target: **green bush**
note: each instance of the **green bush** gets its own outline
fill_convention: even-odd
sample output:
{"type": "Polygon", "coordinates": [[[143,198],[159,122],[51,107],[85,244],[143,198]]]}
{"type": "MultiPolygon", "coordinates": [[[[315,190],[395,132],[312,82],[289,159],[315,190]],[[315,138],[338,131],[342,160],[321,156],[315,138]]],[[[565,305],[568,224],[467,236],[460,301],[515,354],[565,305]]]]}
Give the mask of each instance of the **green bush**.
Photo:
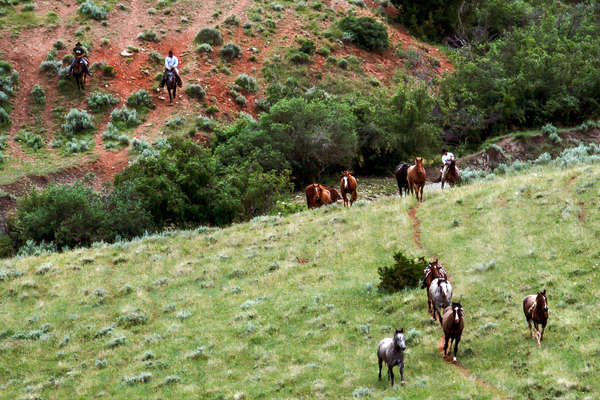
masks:
{"type": "Polygon", "coordinates": [[[137,109],[144,108],[153,109],[155,106],[152,99],[147,90],[142,89],[133,93],[128,97],[127,101],[127,105],[128,105],[137,109]]]}
{"type": "Polygon", "coordinates": [[[234,14],[233,14],[229,16],[224,20],[223,24],[229,26],[239,26],[240,24],[239,18],[234,14]]]}
{"type": "Polygon", "coordinates": [[[6,124],[11,122],[9,113],[2,107],[0,107],[0,124],[6,124]]]}
{"type": "Polygon", "coordinates": [[[185,93],[191,98],[192,98],[199,100],[203,100],[206,95],[206,93],[202,86],[198,84],[187,84],[185,88],[185,93]]]}
{"type": "Polygon", "coordinates": [[[250,92],[256,92],[258,89],[258,85],[256,79],[253,77],[243,73],[243,74],[238,75],[238,76],[235,81],[236,84],[250,92]]]}
{"type": "Polygon", "coordinates": [[[75,138],[73,138],[65,143],[65,147],[68,152],[72,154],[75,153],[82,153],[88,151],[90,148],[90,143],[89,141],[85,139],[81,139],[79,140],[75,138]]]}
{"type": "Polygon", "coordinates": [[[309,63],[310,59],[309,55],[303,52],[298,51],[296,52],[292,52],[289,56],[290,61],[295,64],[305,64],[309,63]]]}
{"type": "Polygon", "coordinates": [[[93,0],[87,0],[82,3],[79,9],[79,12],[88,17],[97,20],[103,20],[107,19],[108,11],[105,7],[100,7],[95,4],[93,0]]]}
{"type": "Polygon", "coordinates": [[[305,53],[309,55],[312,55],[315,51],[316,47],[314,42],[312,40],[302,39],[297,39],[300,44],[300,46],[299,51],[305,53]]]}
{"type": "Polygon", "coordinates": [[[213,46],[217,46],[223,44],[223,37],[221,33],[217,29],[213,28],[206,27],[199,31],[195,38],[195,42],[200,43],[205,43],[209,44],[213,46]]]}
{"type": "Polygon", "coordinates": [[[347,59],[343,58],[338,60],[337,65],[339,68],[344,69],[344,70],[348,68],[348,63],[347,59]]]}
{"type": "Polygon", "coordinates": [[[46,60],[42,61],[39,68],[41,72],[45,73],[49,75],[57,75],[59,71],[59,70],[62,66],[62,62],[54,60],[48,61],[49,60],[46,60]]]}
{"type": "Polygon", "coordinates": [[[326,57],[330,55],[330,52],[329,48],[325,47],[321,47],[317,50],[317,54],[322,55],[320,56],[326,57]]]}
{"type": "Polygon", "coordinates": [[[382,291],[390,293],[396,292],[406,288],[412,289],[418,287],[423,277],[423,272],[428,264],[423,257],[416,259],[409,258],[401,251],[394,254],[394,263],[390,266],[378,268],[378,273],[380,280],[378,287],[382,291]]]}
{"type": "Polygon", "coordinates": [[[84,110],[75,109],[71,109],[66,115],[66,120],[63,126],[63,130],[67,137],[72,137],[82,133],[84,133],[94,128],[94,125],[92,121],[92,117],[84,110]]]}
{"type": "Polygon", "coordinates": [[[142,122],[138,119],[137,110],[135,109],[130,109],[125,106],[119,109],[114,109],[111,113],[111,121],[114,125],[119,126],[126,128],[130,128],[138,126],[142,122]]]}
{"type": "Polygon", "coordinates": [[[340,20],[338,24],[341,30],[351,34],[351,39],[359,46],[369,51],[377,51],[385,49],[389,46],[389,40],[386,27],[371,17],[362,17],[348,16],[340,20]]]}
{"type": "Polygon", "coordinates": [[[23,145],[35,151],[36,151],[44,147],[43,139],[40,135],[34,134],[28,131],[21,131],[16,135],[15,139],[23,145]]]}
{"type": "Polygon", "coordinates": [[[31,102],[34,104],[41,105],[45,105],[46,99],[46,95],[44,89],[40,86],[36,84],[32,89],[30,94],[31,96],[31,102]]]}
{"type": "Polygon", "coordinates": [[[100,112],[118,104],[120,99],[114,96],[109,93],[101,92],[93,92],[88,96],[87,101],[88,105],[91,111],[95,113],[100,112]]]}
{"type": "Polygon", "coordinates": [[[15,253],[15,250],[11,238],[7,235],[0,233],[0,259],[13,257],[15,253]]]}
{"type": "Polygon", "coordinates": [[[144,30],[144,31],[140,33],[137,35],[137,39],[143,41],[155,42],[156,43],[160,42],[160,39],[155,31],[151,30],[144,30]]]}
{"type": "Polygon", "coordinates": [[[222,47],[219,52],[220,57],[222,58],[226,61],[230,62],[239,57],[240,57],[241,53],[241,49],[234,43],[230,42],[222,47]]]}
{"type": "Polygon", "coordinates": [[[207,43],[203,43],[199,45],[198,45],[196,49],[196,52],[201,53],[212,53],[213,51],[213,49],[211,45],[207,43]]]}

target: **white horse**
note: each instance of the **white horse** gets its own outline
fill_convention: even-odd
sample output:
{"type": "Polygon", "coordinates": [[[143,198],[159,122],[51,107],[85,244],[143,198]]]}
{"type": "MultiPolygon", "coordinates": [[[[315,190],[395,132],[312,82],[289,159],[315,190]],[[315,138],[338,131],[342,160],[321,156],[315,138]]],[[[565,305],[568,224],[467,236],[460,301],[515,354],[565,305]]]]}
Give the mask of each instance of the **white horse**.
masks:
{"type": "Polygon", "coordinates": [[[442,317],[441,310],[443,310],[451,304],[452,296],[452,286],[449,281],[445,278],[435,278],[431,283],[429,290],[430,297],[432,301],[434,310],[433,315],[434,320],[437,313],[440,324],[442,324],[442,317]]]}
{"type": "Polygon", "coordinates": [[[388,368],[388,380],[391,380],[391,386],[394,387],[394,380],[393,367],[398,364],[401,376],[401,384],[404,385],[404,378],[403,374],[404,362],[404,351],[406,348],[404,333],[403,329],[399,330],[396,330],[393,338],[385,338],[379,342],[377,353],[379,368],[379,380],[381,380],[381,376],[382,362],[385,361],[388,368]]]}

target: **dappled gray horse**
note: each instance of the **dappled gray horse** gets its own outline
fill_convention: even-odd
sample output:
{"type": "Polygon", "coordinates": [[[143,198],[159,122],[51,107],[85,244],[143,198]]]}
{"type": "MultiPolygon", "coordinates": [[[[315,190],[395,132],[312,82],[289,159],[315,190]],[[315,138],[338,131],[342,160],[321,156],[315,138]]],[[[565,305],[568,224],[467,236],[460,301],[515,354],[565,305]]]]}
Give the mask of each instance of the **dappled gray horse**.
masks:
{"type": "Polygon", "coordinates": [[[447,307],[451,304],[452,294],[452,287],[449,281],[445,278],[435,278],[431,283],[429,290],[430,297],[433,304],[434,314],[433,312],[433,316],[434,320],[436,314],[441,325],[442,319],[441,310],[447,307]]]}
{"type": "Polygon", "coordinates": [[[394,380],[393,367],[398,364],[401,376],[401,384],[404,385],[404,378],[403,374],[404,362],[404,351],[406,348],[404,333],[403,329],[395,331],[393,338],[385,338],[379,342],[377,353],[379,368],[379,380],[381,380],[381,372],[383,360],[384,360],[388,368],[388,380],[391,380],[391,386],[394,387],[394,380]]]}

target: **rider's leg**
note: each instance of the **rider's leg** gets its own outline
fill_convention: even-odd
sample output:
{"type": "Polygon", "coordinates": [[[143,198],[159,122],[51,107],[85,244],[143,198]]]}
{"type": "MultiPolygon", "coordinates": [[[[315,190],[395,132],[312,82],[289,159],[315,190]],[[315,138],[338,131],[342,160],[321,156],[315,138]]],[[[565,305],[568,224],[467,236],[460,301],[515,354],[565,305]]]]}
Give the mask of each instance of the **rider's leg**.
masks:
{"type": "Polygon", "coordinates": [[[159,86],[161,89],[165,86],[166,82],[167,73],[167,69],[165,68],[162,74],[162,78],[159,86]]]}
{"type": "Polygon", "coordinates": [[[174,68],[175,74],[176,74],[177,82],[178,86],[181,87],[182,87],[182,82],[179,72],[177,68],[174,68]]]}
{"type": "Polygon", "coordinates": [[[73,57],[72,61],[68,70],[68,73],[71,74],[74,66],[77,59],[76,57],[73,57]]]}

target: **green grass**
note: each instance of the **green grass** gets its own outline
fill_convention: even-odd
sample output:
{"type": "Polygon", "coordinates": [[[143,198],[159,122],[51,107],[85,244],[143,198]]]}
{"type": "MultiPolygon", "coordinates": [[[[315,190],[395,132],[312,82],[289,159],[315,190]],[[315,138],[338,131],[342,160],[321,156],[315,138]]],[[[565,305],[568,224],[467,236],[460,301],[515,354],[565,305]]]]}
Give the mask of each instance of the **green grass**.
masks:
{"type": "MultiPolygon", "coordinates": [[[[415,201],[388,197],[372,202],[360,202],[351,209],[334,206],[284,217],[263,217],[227,228],[171,232],[131,242],[22,259],[6,260],[1,268],[13,272],[0,281],[3,311],[0,315],[0,386],[6,399],[37,395],[43,398],[232,398],[239,393],[250,399],[352,398],[355,389],[368,388],[371,398],[495,398],[499,396],[443,361],[437,349],[441,330],[427,318],[425,293],[417,288],[390,295],[377,293],[377,266],[392,263],[392,254],[400,248],[419,256],[426,251],[414,248],[408,210],[415,201]],[[377,380],[376,345],[397,326],[412,331],[406,358],[406,386],[393,388],[377,380]]],[[[466,326],[458,358],[463,366],[514,398],[581,398],[600,391],[597,375],[600,347],[597,315],[599,206],[600,166],[566,170],[536,169],[528,175],[495,179],[438,194],[429,193],[418,214],[422,221],[422,239],[427,251],[436,254],[451,272],[456,299],[460,298],[467,314],[466,326]],[[522,297],[543,287],[547,288],[551,318],[541,350],[528,336],[521,309],[522,297]],[[483,272],[477,265],[494,259],[496,267],[483,272]],[[587,210],[581,222],[581,209],[587,210]]]]}

